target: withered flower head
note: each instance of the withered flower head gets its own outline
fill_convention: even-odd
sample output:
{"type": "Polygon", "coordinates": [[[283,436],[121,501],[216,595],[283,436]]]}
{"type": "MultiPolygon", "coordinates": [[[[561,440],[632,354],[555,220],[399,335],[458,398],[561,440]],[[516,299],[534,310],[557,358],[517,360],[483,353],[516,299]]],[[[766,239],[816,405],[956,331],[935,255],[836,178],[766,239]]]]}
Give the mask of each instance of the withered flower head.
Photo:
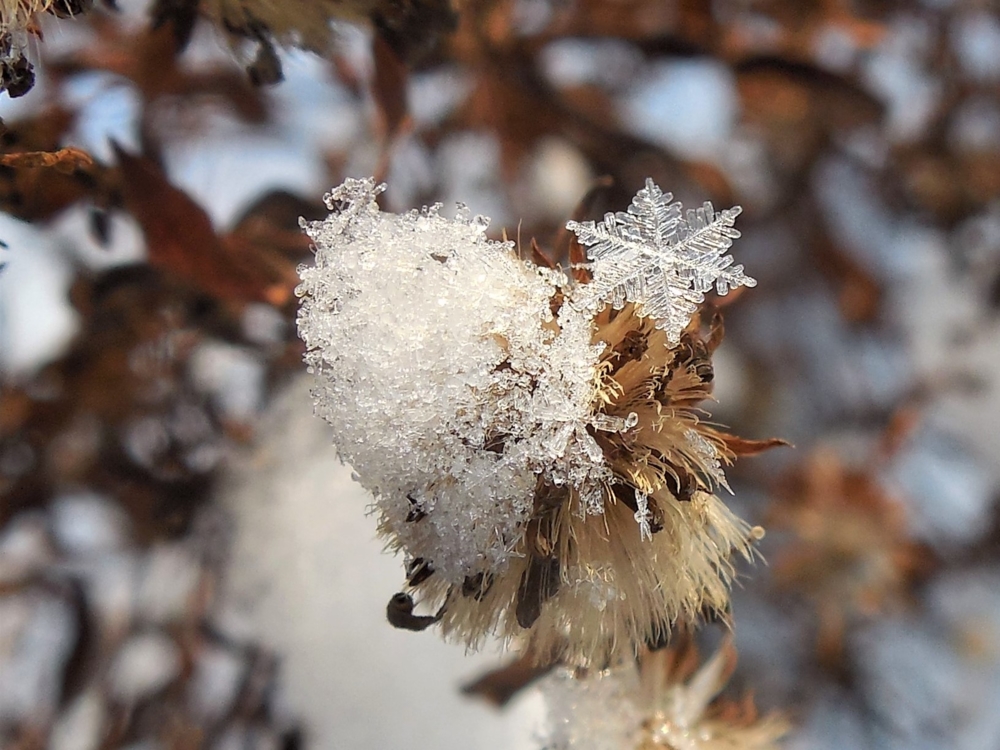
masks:
{"type": "Polygon", "coordinates": [[[40,36],[37,16],[46,12],[61,16],[76,15],[92,3],[78,0],[0,0],[0,91],[6,91],[11,98],[21,97],[33,87],[35,79],[33,67],[24,55],[29,36],[40,36]]]}
{"type": "Polygon", "coordinates": [[[271,0],[203,0],[200,7],[202,13],[221,27],[242,34],[266,34],[277,42],[319,51],[326,51],[333,41],[334,29],[331,22],[335,19],[358,21],[364,19],[371,4],[368,0],[282,0],[278,2],[271,0]]]}
{"type": "Polygon", "coordinates": [[[345,22],[371,24],[395,54],[404,60],[418,59],[432,49],[440,36],[454,29],[457,18],[449,0],[409,0],[403,3],[392,0],[200,0],[199,12],[228,34],[234,42],[250,41],[256,44],[255,58],[247,70],[255,83],[274,83],[282,79],[281,65],[275,46],[302,48],[322,53],[330,52],[345,22]]]}
{"type": "Polygon", "coordinates": [[[61,0],[0,0],[0,34],[17,34],[32,31],[37,23],[36,16],[47,11],[55,12],[64,11],[73,3],[68,4],[61,0]]]}
{"type": "Polygon", "coordinates": [[[817,622],[817,646],[821,660],[835,666],[842,656],[844,635],[851,622],[900,608],[908,602],[912,586],[934,564],[931,550],[911,539],[904,507],[879,481],[875,467],[857,468],[847,466],[833,448],[821,447],[803,460],[778,485],[775,499],[767,514],[772,525],[792,531],[791,541],[776,554],[773,575],[780,586],[798,592],[812,604],[817,622]]]}
{"type": "Polygon", "coordinates": [[[696,310],[706,291],[754,284],[726,253],[737,233],[732,226],[738,210],[715,213],[710,204],[686,214],[649,180],[626,213],[609,214],[601,224],[569,224],[588,248],[590,281],[577,284],[561,272],[524,263],[510,244],[488,241],[484,217],[444,219],[436,207],[400,216],[380,213],[374,198],[383,188],[370,180],[348,180],[327,197],[331,217],[305,227],[316,245],[316,265],[301,270],[299,327],[315,382],[316,410],[334,427],[337,449],[373,495],[381,533],[390,549],[405,553],[409,591],[389,605],[393,623],[414,629],[439,621],[443,630],[474,646],[490,633],[524,642],[538,658],[590,663],[634,654],[645,643],[663,641],[675,621],[726,610],[735,552],[746,557],[758,532],[734,516],[716,494],[738,441],[706,424],[698,405],[711,393],[711,353],[722,335],[718,319],[704,333],[696,310]],[[414,598],[429,614],[412,615],[414,598]]]}
{"type": "Polygon", "coordinates": [[[713,657],[700,666],[697,652],[688,644],[643,654],[638,665],[631,663],[596,673],[563,668],[550,675],[541,686],[549,708],[549,738],[547,750],[720,750],[773,750],[789,728],[787,721],[779,715],[759,716],[750,698],[737,702],[719,696],[735,667],[736,653],[727,642],[713,657]]]}
{"type": "Polygon", "coordinates": [[[4,91],[12,98],[21,97],[33,88],[35,80],[34,70],[25,53],[30,37],[41,37],[38,17],[45,12],[63,18],[78,16],[88,10],[93,4],[93,0],[0,0],[0,91],[4,91]]]}

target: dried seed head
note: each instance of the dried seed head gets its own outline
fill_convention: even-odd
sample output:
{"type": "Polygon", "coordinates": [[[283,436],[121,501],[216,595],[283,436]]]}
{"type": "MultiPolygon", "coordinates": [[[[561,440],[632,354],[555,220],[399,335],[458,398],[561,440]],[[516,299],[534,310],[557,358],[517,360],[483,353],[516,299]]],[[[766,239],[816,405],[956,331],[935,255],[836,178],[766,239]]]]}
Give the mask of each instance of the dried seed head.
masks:
{"type": "Polygon", "coordinates": [[[5,34],[23,32],[27,30],[38,14],[48,11],[51,7],[58,4],[58,0],[0,0],[0,33],[5,34]]]}
{"type": "Polygon", "coordinates": [[[393,0],[255,0],[201,0],[198,10],[211,21],[237,38],[256,40],[262,43],[304,48],[321,53],[329,52],[337,38],[342,32],[343,22],[370,23],[401,60],[416,61],[432,49],[442,35],[453,30],[457,24],[457,16],[449,0],[410,0],[404,3],[393,0]]]}
{"type": "Polygon", "coordinates": [[[817,648],[824,663],[837,666],[843,658],[844,635],[851,622],[905,607],[913,585],[935,565],[935,557],[930,549],[912,539],[903,503],[889,493],[872,467],[850,468],[832,448],[821,447],[805,458],[778,482],[775,497],[766,515],[775,527],[792,532],[788,542],[775,557],[773,571],[777,584],[796,592],[812,605],[817,622],[817,648]]]}
{"type": "MultiPolygon", "coordinates": [[[[526,264],[513,253],[511,244],[487,241],[483,217],[444,219],[436,207],[400,216],[380,213],[374,199],[382,189],[371,180],[349,180],[328,195],[331,217],[305,227],[316,244],[316,266],[301,268],[299,331],[307,345],[306,361],[316,377],[316,411],[334,426],[337,448],[374,496],[381,535],[409,561],[408,583],[418,600],[439,614],[443,630],[474,646],[488,634],[525,641],[538,658],[601,662],[634,653],[646,643],[662,640],[678,618],[695,619],[705,611],[726,612],[734,552],[748,557],[754,532],[728,510],[714,492],[726,484],[722,466],[733,458],[725,436],[702,422],[699,404],[711,393],[711,355],[720,333],[715,329],[704,337],[696,314],[677,332],[650,316],[641,290],[627,283],[631,301],[608,305],[618,288],[606,275],[623,270],[596,262],[591,284],[574,284],[558,271],[526,264]],[[609,289],[607,300],[595,296],[594,288],[609,289]]],[[[724,263],[671,268],[666,244],[656,254],[656,272],[682,275],[664,288],[701,288],[724,263]]],[[[719,248],[727,248],[731,232],[720,234],[719,248]]],[[[686,309],[691,295],[682,295],[676,304],[686,309]]],[[[647,263],[640,253],[627,262],[647,263]]]]}
{"type": "Polygon", "coordinates": [[[647,750],[684,748],[688,750],[771,750],[788,731],[788,722],[778,715],[758,716],[750,699],[738,703],[717,697],[735,666],[735,651],[727,643],[711,659],[699,665],[697,653],[687,645],[644,654],[638,665],[630,663],[612,669],[589,673],[570,669],[558,669],[541,684],[549,709],[550,735],[546,747],[552,750],[606,750],[647,750]]]}

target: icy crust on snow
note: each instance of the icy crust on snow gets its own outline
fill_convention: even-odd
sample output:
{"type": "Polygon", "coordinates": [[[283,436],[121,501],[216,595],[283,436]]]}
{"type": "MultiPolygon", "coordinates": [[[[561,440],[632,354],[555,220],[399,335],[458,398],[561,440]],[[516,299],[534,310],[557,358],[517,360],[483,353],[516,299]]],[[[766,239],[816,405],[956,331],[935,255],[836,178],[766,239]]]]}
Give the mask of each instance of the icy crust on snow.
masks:
{"type": "MultiPolygon", "coordinates": [[[[512,243],[491,242],[484,235],[489,220],[461,209],[454,221],[438,215],[438,206],[402,215],[380,213],[375,198],[385,187],[368,180],[348,180],[326,197],[331,217],[303,226],[315,244],[316,265],[301,267],[299,331],[307,346],[306,362],[317,378],[313,392],[317,413],[331,423],[339,455],[353,467],[361,483],[373,493],[382,528],[395,548],[433,561],[437,573],[456,583],[481,570],[502,569],[520,535],[519,528],[530,514],[537,480],[576,487],[584,509],[602,511],[602,486],[612,478],[601,451],[586,428],[594,422],[595,379],[601,346],[592,345],[590,317],[565,303],[554,317],[549,301],[568,281],[563,274],[527,265],[515,256],[512,243]]],[[[602,423],[594,429],[626,428],[602,423]]]]}

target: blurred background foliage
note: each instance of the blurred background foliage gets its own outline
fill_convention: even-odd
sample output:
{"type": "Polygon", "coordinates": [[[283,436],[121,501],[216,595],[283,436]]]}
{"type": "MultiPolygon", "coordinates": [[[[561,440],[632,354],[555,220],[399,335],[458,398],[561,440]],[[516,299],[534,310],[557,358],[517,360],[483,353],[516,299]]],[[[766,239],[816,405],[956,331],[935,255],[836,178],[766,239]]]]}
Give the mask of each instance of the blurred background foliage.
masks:
{"type": "MultiPolygon", "coordinates": [[[[770,530],[761,547],[768,564],[749,569],[733,598],[739,663],[733,688],[793,717],[790,748],[992,748],[1000,744],[1000,530],[996,505],[1000,466],[1000,14],[986,0],[466,0],[357,0],[176,0],[60,5],[31,15],[2,42],[15,51],[0,70],[7,92],[0,104],[0,240],[0,368],[0,745],[11,748],[359,747],[328,739],[307,707],[281,696],[282,645],[231,623],[223,590],[240,521],[239,503],[219,501],[227,477],[249,470],[235,459],[258,445],[272,400],[300,372],[302,348],[294,333],[296,266],[310,257],[298,219],[324,216],[320,195],[347,176],[374,175],[389,182],[388,209],[463,201],[530,253],[531,239],[565,262],[565,222],[623,208],[648,176],[688,204],[743,205],[735,254],[760,285],[722,300],[729,334],[716,356],[716,419],[748,437],[782,436],[798,447],[741,462],[733,471],[736,509],[770,530]]],[[[379,615],[391,590],[383,589],[364,604],[379,615]]],[[[299,605],[304,611],[330,593],[316,588],[299,605]]],[[[415,727],[412,747],[431,747],[415,727]]]]}

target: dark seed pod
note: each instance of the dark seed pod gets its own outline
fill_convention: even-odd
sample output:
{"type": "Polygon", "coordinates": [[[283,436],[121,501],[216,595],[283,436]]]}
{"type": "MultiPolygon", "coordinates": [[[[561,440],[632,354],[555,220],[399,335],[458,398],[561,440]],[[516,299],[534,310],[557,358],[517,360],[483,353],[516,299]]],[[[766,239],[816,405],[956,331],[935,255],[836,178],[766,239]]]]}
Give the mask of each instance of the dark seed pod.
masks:
{"type": "Polygon", "coordinates": [[[97,242],[104,247],[109,246],[111,239],[111,222],[109,212],[98,209],[92,209],[89,214],[89,228],[91,233],[97,242]]]}
{"type": "Polygon", "coordinates": [[[677,476],[669,474],[665,476],[666,487],[677,500],[681,502],[687,502],[691,500],[695,493],[699,488],[699,483],[695,478],[685,471],[681,470],[677,470],[677,476]]]}
{"type": "Polygon", "coordinates": [[[17,98],[23,96],[33,88],[35,81],[35,74],[32,65],[22,55],[12,60],[0,62],[0,90],[5,90],[11,98],[17,98]]]}
{"type": "Polygon", "coordinates": [[[423,519],[427,514],[419,505],[417,500],[409,494],[407,494],[407,500],[411,503],[411,507],[405,519],[406,523],[414,523],[423,519]]]}
{"type": "Polygon", "coordinates": [[[542,605],[559,591],[560,585],[561,566],[559,560],[555,557],[544,558],[531,556],[528,566],[521,578],[516,601],[516,618],[519,625],[526,629],[531,627],[540,616],[542,605]]]}
{"type": "Polygon", "coordinates": [[[247,68],[248,75],[254,86],[274,85],[281,82],[284,78],[281,61],[272,43],[266,39],[260,38],[255,60],[247,68]]]}
{"type": "Polygon", "coordinates": [[[442,37],[454,31],[458,24],[458,15],[447,0],[379,0],[371,16],[376,31],[403,61],[416,62],[432,52],[442,37]]]}
{"type": "Polygon", "coordinates": [[[614,360],[614,368],[611,372],[617,372],[623,366],[629,362],[633,361],[640,360],[646,352],[648,347],[648,336],[640,330],[629,330],[624,335],[621,341],[614,347],[613,351],[616,356],[614,360]]]}
{"type": "MultiPolygon", "coordinates": [[[[628,484],[620,483],[612,486],[612,491],[617,501],[621,502],[635,514],[639,509],[634,487],[628,484]]],[[[663,512],[656,500],[651,495],[647,500],[647,508],[649,528],[650,532],[654,534],[663,530],[664,526],[663,512]]]]}
{"type": "Polygon", "coordinates": [[[464,597],[473,598],[477,601],[482,601],[492,587],[494,581],[493,576],[480,572],[474,575],[468,576],[464,579],[461,589],[461,592],[464,597]]]}
{"type": "Polygon", "coordinates": [[[394,595],[390,600],[387,606],[386,613],[388,622],[395,628],[416,631],[423,631],[440,620],[441,613],[431,616],[413,615],[414,602],[410,595],[401,592],[394,595]]]}
{"type": "Polygon", "coordinates": [[[199,0],[156,0],[150,11],[152,29],[156,29],[167,23],[172,23],[174,34],[178,52],[185,49],[191,38],[198,16],[198,10],[199,0]]]}
{"type": "Polygon", "coordinates": [[[419,585],[432,576],[435,571],[432,564],[428,561],[421,557],[416,557],[410,564],[407,569],[407,584],[414,587],[419,585]]]}

